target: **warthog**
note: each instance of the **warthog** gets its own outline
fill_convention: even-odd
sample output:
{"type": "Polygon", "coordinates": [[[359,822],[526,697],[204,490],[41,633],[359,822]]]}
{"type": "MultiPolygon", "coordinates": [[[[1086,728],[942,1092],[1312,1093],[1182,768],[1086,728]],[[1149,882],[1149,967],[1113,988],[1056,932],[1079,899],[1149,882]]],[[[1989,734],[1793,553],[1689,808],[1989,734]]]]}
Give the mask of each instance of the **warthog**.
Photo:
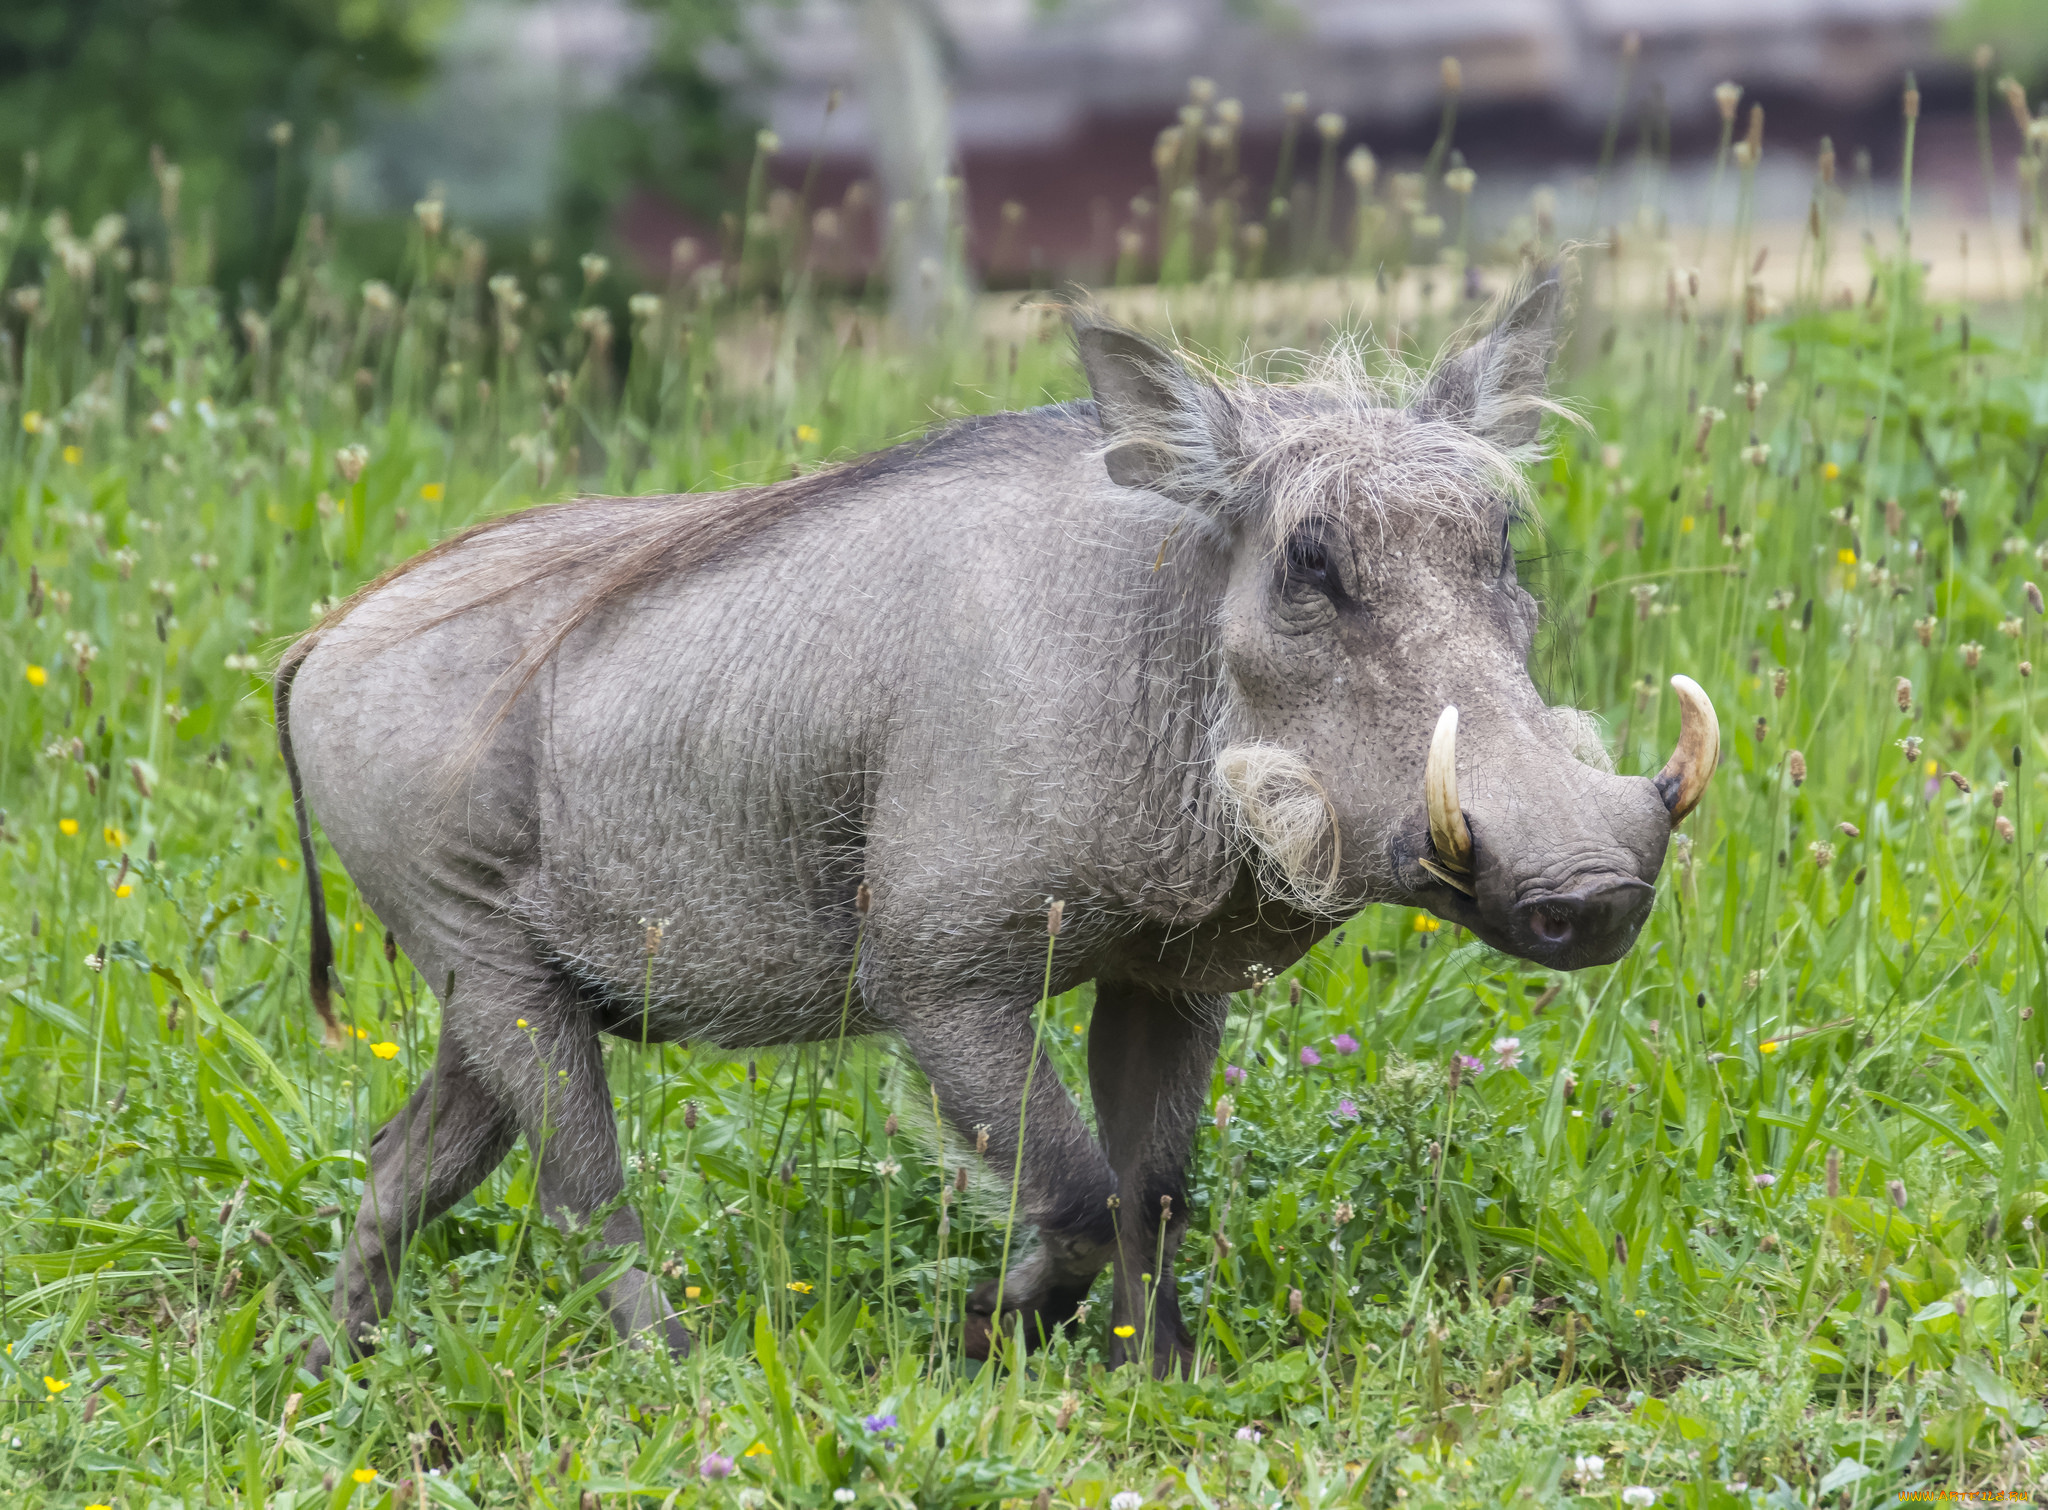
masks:
{"type": "MultiPolygon", "coordinates": [[[[1283,970],[1354,909],[1378,901],[1425,907],[1511,954],[1567,970],[1617,959],[1645,921],[1672,827],[1699,798],[1719,748],[1711,707],[1680,677],[1684,725],[1673,761],[1655,780],[1615,775],[1580,714],[1547,707],[1525,670],[1539,613],[1517,580],[1509,535],[1540,422],[1561,294],[1546,276],[1486,335],[1395,400],[1341,352],[1293,384],[1212,378],[1132,333],[1079,312],[1073,331],[1095,399],[959,421],[913,443],[793,481],[719,494],[581,500],[481,523],[374,583],[290,650],[277,677],[276,706],[312,890],[313,995],[325,1015],[332,957],[307,814],[314,813],[369,904],[444,1000],[439,1057],[406,1106],[379,1134],[332,1298],[344,1345],[357,1347],[385,1309],[408,1237],[479,1183],[525,1133],[545,1210],[568,1225],[610,1206],[602,1238],[637,1243],[598,1035],[735,1047],[893,1033],[929,1079],[945,1117],[1008,1187],[1022,1131],[1020,1207],[1039,1239],[998,1283],[968,1300],[968,1347],[985,1356],[995,1327],[1040,1339],[1067,1321],[1112,1261],[1117,1362],[1151,1338],[1159,1371],[1192,1361],[1171,1259],[1188,1217],[1184,1170],[1233,993],[1254,970],[1283,970]],[[1063,903],[1052,990],[1092,981],[1092,1133],[1033,1036],[1051,899],[1063,903]],[[648,920],[670,920],[663,947],[647,953],[648,920]],[[858,933],[857,989],[841,1018],[858,933]]],[[[689,1342],[656,1282],[630,1269],[604,1295],[616,1328],[689,1342]]]]}

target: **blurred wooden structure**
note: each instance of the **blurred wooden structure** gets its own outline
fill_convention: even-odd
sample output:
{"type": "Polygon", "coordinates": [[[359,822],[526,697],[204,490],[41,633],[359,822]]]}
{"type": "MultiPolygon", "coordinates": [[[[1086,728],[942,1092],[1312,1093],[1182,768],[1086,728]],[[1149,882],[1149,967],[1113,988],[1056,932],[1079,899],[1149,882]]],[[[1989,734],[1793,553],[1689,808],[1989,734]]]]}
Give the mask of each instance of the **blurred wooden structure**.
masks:
{"type": "MultiPolygon", "coordinates": [[[[1188,104],[1191,78],[1211,81],[1204,131],[1219,119],[1213,102],[1231,101],[1245,203],[1262,202],[1276,177],[1290,109],[1300,136],[1290,180],[1314,178],[1322,148],[1314,123],[1326,111],[1342,118],[1337,150],[1368,142],[1389,169],[1418,164],[1439,126],[1445,57],[1458,59],[1458,142],[1482,173],[1481,197],[1497,205],[1502,190],[1589,171],[1620,101],[1625,124],[1615,149],[1625,165],[1648,124],[1660,149],[1693,162],[1712,154],[1721,128],[1713,87],[1732,78],[1744,87],[1738,135],[1753,101],[1769,106],[1773,152],[1789,142],[1808,155],[1821,133],[1834,132],[1847,166],[1852,148],[1869,146],[1882,176],[1894,162],[1898,87],[1906,70],[1919,70],[1930,111],[1967,102],[1967,65],[1943,54],[1938,30],[1954,0],[1279,0],[1264,7],[1225,0],[891,0],[918,8],[941,39],[951,90],[949,157],[961,168],[971,261],[999,283],[1063,276],[1108,278],[1133,198],[1153,190],[1156,135],[1188,104]]],[[[782,180],[795,184],[819,164],[811,206],[833,206],[848,185],[873,173],[878,132],[901,108],[868,99],[860,15],[874,0],[766,0],[753,9],[754,53],[714,62],[780,141],[782,180]]],[[[886,205],[839,216],[855,262],[872,258],[886,205]]],[[[1662,207],[1684,220],[1702,196],[1692,189],[1662,207]]],[[[1772,203],[1774,213],[1796,214],[1804,191],[1794,186],[1772,203]]]]}
{"type": "MultiPolygon", "coordinates": [[[[1462,65],[1464,106],[1537,105],[1596,129],[1610,113],[1627,35],[1640,38],[1634,85],[1660,91],[1678,122],[1710,118],[1714,84],[1731,77],[1753,92],[1797,94],[1852,108],[1894,91],[1904,69],[1939,66],[1938,27],[1954,0],[1291,0],[1264,6],[1209,0],[922,0],[937,20],[951,55],[955,133],[962,152],[1076,151],[1100,121],[1133,117],[1160,124],[1183,102],[1190,76],[1213,78],[1220,96],[1240,99],[1249,135],[1280,129],[1283,94],[1301,90],[1314,111],[1335,110],[1357,125],[1400,123],[1437,111],[1440,58],[1454,54],[1462,65]]],[[[859,0],[800,0],[756,6],[753,31],[774,75],[753,98],[791,153],[860,154],[873,134],[860,86],[859,0]],[[845,100],[828,127],[824,105],[835,88],[845,100]]]]}

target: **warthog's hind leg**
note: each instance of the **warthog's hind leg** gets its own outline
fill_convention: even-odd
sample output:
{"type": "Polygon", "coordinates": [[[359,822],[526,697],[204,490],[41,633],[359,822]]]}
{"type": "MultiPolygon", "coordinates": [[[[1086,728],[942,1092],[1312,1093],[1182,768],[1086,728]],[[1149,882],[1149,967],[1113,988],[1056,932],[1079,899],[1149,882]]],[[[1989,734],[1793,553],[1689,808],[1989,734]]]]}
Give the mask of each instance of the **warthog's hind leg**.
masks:
{"type": "MultiPolygon", "coordinates": [[[[596,1022],[566,985],[557,985],[549,1002],[526,1010],[524,1024],[502,1008],[492,1008],[488,1037],[478,1056],[535,1154],[538,1167],[538,1195],[544,1210],[563,1229],[578,1229],[600,1210],[611,1206],[600,1232],[605,1246],[638,1246],[644,1242],[640,1215],[629,1205],[617,1204],[626,1187],[611,1093],[605,1074],[596,1022]]],[[[690,1337],[655,1281],[639,1268],[627,1269],[601,1293],[613,1326],[622,1338],[655,1330],[673,1353],[687,1352],[690,1337]]],[[[474,1016],[463,1015],[463,1032],[474,1041],[481,1027],[474,1016]]]]}
{"type": "MultiPolygon", "coordinates": [[[[539,971],[521,976],[479,965],[459,975],[454,997],[443,1003],[443,1035],[436,1065],[405,1107],[372,1141],[370,1178],[336,1277],[333,1309],[346,1347],[361,1350],[378,1319],[387,1313],[406,1245],[415,1232],[482,1182],[522,1132],[537,1155],[539,1199],[550,1217],[566,1229],[579,1227],[600,1210],[616,1204],[625,1187],[617,1131],[594,1022],[569,987],[539,971]]],[[[653,1280],[639,1269],[628,1269],[602,1294],[615,1330],[627,1338],[656,1328],[672,1351],[687,1351],[689,1336],[653,1280]]],[[[608,1247],[642,1243],[640,1217],[629,1206],[617,1205],[604,1220],[601,1236],[608,1247]]],[[[329,1360],[328,1346],[316,1341],[305,1363],[317,1375],[329,1360]]]]}
{"type": "MultiPolygon", "coordinates": [[[[406,1246],[421,1226],[439,1216],[486,1177],[504,1157],[518,1131],[508,1110],[474,1073],[450,1038],[444,1036],[437,1061],[403,1108],[371,1140],[368,1176],[354,1224],[340,1256],[333,1293],[333,1312],[345,1347],[358,1351],[368,1344],[367,1332],[388,1312],[406,1246]]],[[[315,1340],[304,1365],[318,1376],[331,1359],[327,1341],[315,1340]]]]}

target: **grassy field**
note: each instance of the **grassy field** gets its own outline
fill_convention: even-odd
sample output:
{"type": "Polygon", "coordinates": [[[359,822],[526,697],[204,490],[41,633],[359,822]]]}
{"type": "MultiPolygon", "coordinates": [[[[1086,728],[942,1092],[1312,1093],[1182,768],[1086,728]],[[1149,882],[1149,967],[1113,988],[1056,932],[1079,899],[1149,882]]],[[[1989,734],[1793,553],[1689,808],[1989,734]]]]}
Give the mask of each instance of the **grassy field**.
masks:
{"type": "MultiPolygon", "coordinates": [[[[432,1057],[438,1008],[331,860],[325,874],[353,1040],[326,1050],[305,993],[305,885],[267,700],[275,649],[363,580],[477,516],[575,492],[727,487],[858,454],[957,415],[1074,396],[1081,374],[1056,324],[910,352],[784,272],[774,299],[698,277],[602,312],[614,280],[596,264],[487,268],[480,245],[422,220],[403,287],[345,283],[311,225],[275,308],[237,312],[187,276],[189,246],[135,247],[46,228],[39,276],[0,305],[0,795],[0,1500],[31,1506],[766,1505],[1459,1505],[1874,1506],[1916,1489],[2036,1489],[2048,1474],[2043,812],[2048,753],[2030,706],[2047,568],[2048,375],[2040,301],[1978,310],[1927,302],[1891,228],[1864,254],[1823,189],[1816,222],[1867,298],[1824,301],[1815,242],[1787,301],[1702,299],[1681,271],[1661,307],[1620,309],[1605,253],[1586,252],[1577,328],[1559,377],[1586,426],[1557,425],[1521,570],[1547,608],[1537,670],[1549,693],[1602,714],[1619,770],[1654,771],[1677,732],[1668,673],[1696,676],[1722,713],[1724,766],[1666,865],[1656,913],[1627,961],[1567,978],[1523,967],[1411,912],[1368,911],[1237,1005],[1196,1156],[1186,1298],[1206,1369],[1172,1383],[1102,1369],[1107,1307],[1026,1369],[963,1364],[958,1303],[1002,1252],[1001,1225],[942,1196],[954,1171],[904,1131],[922,1087],[886,1043],[729,1061],[617,1047],[611,1058],[632,1184],[664,1282],[701,1344],[683,1361],[619,1346],[578,1272],[594,1256],[540,1218],[524,1151],[420,1241],[378,1353],[316,1385],[295,1364],[317,1330],[368,1138],[432,1057]]],[[[1228,287],[1193,290],[1180,338],[1214,354],[1327,339],[1323,324],[1254,325],[1228,287]]],[[[1079,1086],[1086,990],[1046,1007],[1069,1084],[1079,1086]]],[[[1447,317],[1375,332],[1408,353],[1435,349],[1447,317]]],[[[1715,254],[1704,285],[1741,291],[1750,259],[1715,254]]],[[[1684,267],[1689,251],[1637,238],[1637,255],[1684,267]]],[[[1348,307],[1386,308],[1369,275],[1348,307]]]]}

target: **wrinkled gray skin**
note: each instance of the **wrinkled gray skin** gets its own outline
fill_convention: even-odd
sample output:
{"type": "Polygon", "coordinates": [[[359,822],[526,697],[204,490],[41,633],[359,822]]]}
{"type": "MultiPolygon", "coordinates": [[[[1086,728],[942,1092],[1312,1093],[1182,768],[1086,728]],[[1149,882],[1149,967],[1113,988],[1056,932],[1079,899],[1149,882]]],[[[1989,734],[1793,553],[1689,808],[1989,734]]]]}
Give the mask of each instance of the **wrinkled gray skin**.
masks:
{"type": "MultiPolygon", "coordinates": [[[[620,1197],[624,1179],[598,1034],[736,1047],[834,1038],[857,928],[856,888],[873,889],[850,1031],[898,1036],[964,1140],[987,1125],[986,1166],[1008,1187],[1053,897],[1065,903],[1052,989],[1097,983],[1088,1045],[1094,1134],[1043,1057],[1031,1085],[1020,1205],[1041,1238],[1003,1284],[1004,1335],[1020,1311],[1033,1340],[1069,1320],[1101,1268],[1115,1262],[1113,1324],[1147,1335],[1145,1283],[1166,1226],[1150,1331],[1160,1372],[1191,1359],[1171,1259],[1186,1222],[1184,1168],[1233,992],[1252,968],[1285,969],[1349,911],[1372,901],[1424,906],[1516,955],[1570,969],[1620,957],[1645,917],[1671,825],[1653,785],[1580,762],[1578,716],[1546,708],[1525,670],[1538,611],[1515,581],[1502,492],[1476,471],[1439,466],[1426,508],[1374,490],[1375,467],[1460,452],[1459,434],[1509,448],[1532,442],[1557,305],[1555,281],[1542,284],[1491,336],[1438,371],[1405,411],[1306,387],[1217,388],[1129,333],[1079,319],[1076,338],[1098,401],[969,420],[915,445],[795,484],[802,498],[687,571],[617,594],[568,635],[502,722],[478,739],[521,654],[617,554],[691,499],[600,500],[529,514],[430,557],[367,595],[286,660],[287,744],[309,805],[366,899],[431,984],[453,979],[436,1066],[372,1145],[370,1174],[333,1294],[344,1341],[356,1347],[384,1309],[409,1235],[478,1184],[523,1133],[539,1149],[539,1194],[556,1220],[573,1225],[620,1197]],[[1307,870],[1336,884],[1313,911],[1278,893],[1217,773],[1219,750],[1253,743],[1297,752],[1327,797],[1342,849],[1317,848],[1307,870]],[[1458,777],[1476,852],[1473,900],[1430,878],[1422,767],[1438,713],[1461,707],[1458,777]],[[1345,485],[1302,492],[1304,457],[1343,451],[1345,485]],[[538,559],[555,563],[511,595],[438,618],[538,559]],[[641,1022],[645,920],[669,920],[641,1022]]],[[[635,1269],[605,1295],[617,1328],[688,1341],[655,1283],[635,1269]]],[[[970,1344],[987,1349],[993,1281],[970,1300],[970,1344]]],[[[621,1207],[604,1220],[608,1242],[641,1241],[637,1215],[621,1207]]],[[[694,501],[713,510],[774,502],[772,489],[694,501]]]]}

